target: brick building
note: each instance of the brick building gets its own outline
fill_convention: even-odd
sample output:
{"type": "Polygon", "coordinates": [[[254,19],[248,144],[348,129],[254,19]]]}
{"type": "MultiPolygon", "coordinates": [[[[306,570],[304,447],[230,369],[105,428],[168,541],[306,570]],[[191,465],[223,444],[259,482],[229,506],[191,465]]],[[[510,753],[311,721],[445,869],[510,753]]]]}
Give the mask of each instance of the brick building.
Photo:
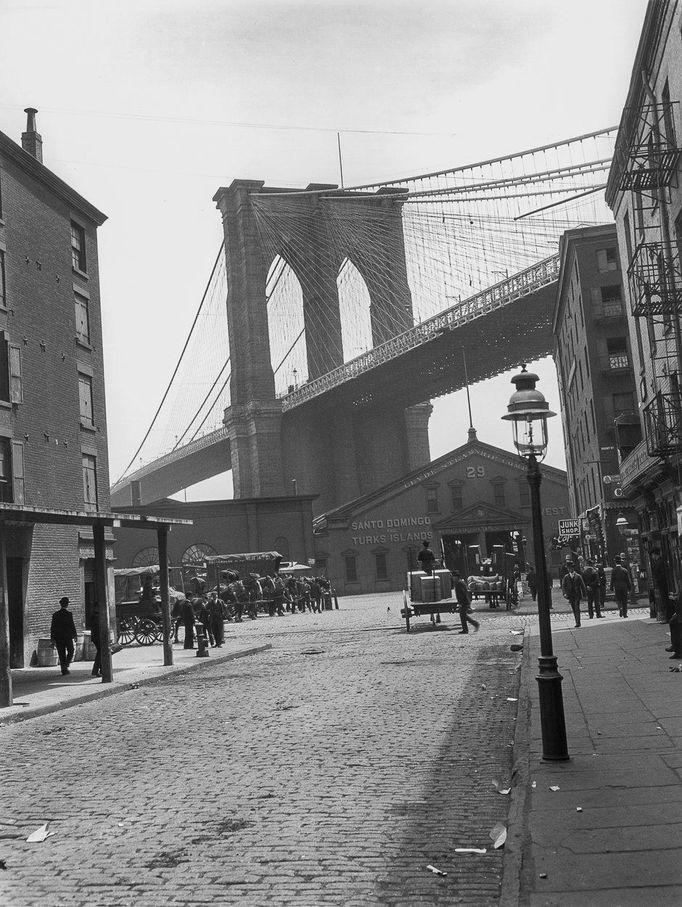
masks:
{"type": "MultiPolygon", "coordinates": [[[[29,108],[27,127],[20,146],[0,132],[0,501],[42,510],[94,512],[109,509],[109,488],[97,245],[96,231],[106,217],[42,164],[42,139],[35,129],[35,110],[29,108]]],[[[94,596],[94,556],[92,531],[73,525],[12,526],[4,532],[11,666],[26,666],[40,636],[49,635],[50,616],[62,594],[70,597],[77,625],[87,622],[86,605],[94,596]]]]}
{"type": "MultiPolygon", "coordinates": [[[[295,496],[183,503],[168,498],[140,508],[125,507],[126,512],[143,514],[159,519],[184,519],[193,521],[192,526],[174,526],[168,537],[168,557],[171,570],[171,584],[178,584],[178,568],[200,563],[205,555],[211,556],[250,551],[277,550],[284,559],[306,563],[313,558],[312,504],[314,496],[295,496]]],[[[116,528],[116,549],[117,567],[135,567],[158,563],[157,535],[154,530],[116,528]]]]}
{"type": "Polygon", "coordinates": [[[560,270],[553,324],[555,343],[554,359],[557,371],[568,473],[568,486],[571,516],[580,520],[582,549],[585,556],[604,559],[610,564],[623,547],[623,541],[615,521],[627,507],[618,482],[619,455],[624,456],[641,440],[633,366],[624,301],[621,266],[615,224],[566,231],[560,242],[560,270]]]}
{"type": "MultiPolygon", "coordinates": [[[[468,575],[477,572],[477,561],[491,557],[493,545],[502,545],[522,562],[532,560],[531,545],[523,542],[532,538],[530,498],[526,464],[517,455],[479,441],[471,428],[467,444],[373,492],[326,513],[315,522],[315,553],[318,570],[328,576],[340,595],[404,589],[406,571],[417,569],[416,557],[424,539],[428,539],[437,556],[443,555],[447,566],[468,575]]],[[[543,465],[542,499],[544,532],[548,566],[558,568],[559,552],[550,552],[550,542],[558,533],[558,520],[570,518],[565,471],[543,465]]]]}
{"type": "Polygon", "coordinates": [[[628,532],[639,530],[646,564],[650,550],[661,549],[671,592],[682,589],[679,543],[682,536],[682,412],[680,382],[682,371],[682,340],[680,322],[682,311],[682,118],[682,4],[677,0],[651,0],[648,5],[617,137],[615,152],[605,195],[616,221],[620,254],[628,279],[625,284],[630,342],[634,366],[638,412],[644,439],[631,451],[624,450],[620,465],[620,484],[633,515],[628,532]]]}

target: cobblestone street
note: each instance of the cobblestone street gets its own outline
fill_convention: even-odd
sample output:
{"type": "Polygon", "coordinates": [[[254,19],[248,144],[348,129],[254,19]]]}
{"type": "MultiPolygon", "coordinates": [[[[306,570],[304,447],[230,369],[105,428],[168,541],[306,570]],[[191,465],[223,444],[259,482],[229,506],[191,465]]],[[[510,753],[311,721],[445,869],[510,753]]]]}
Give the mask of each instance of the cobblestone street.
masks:
{"type": "Polygon", "coordinates": [[[462,638],[457,615],[445,615],[438,630],[421,617],[408,635],[399,616],[399,595],[341,599],[341,610],[228,626],[228,633],[272,643],[272,650],[236,662],[203,665],[201,670],[1,729],[2,787],[0,901],[12,907],[214,905],[494,904],[498,900],[503,852],[494,850],[488,833],[496,823],[506,821],[509,800],[492,789],[492,779],[510,780],[521,652],[511,652],[510,627],[522,626],[517,616],[481,611],[481,631],[462,638]],[[48,820],[54,835],[42,843],[26,844],[28,834],[48,820]],[[455,854],[456,847],[488,848],[486,854],[455,854]],[[429,864],[448,873],[441,877],[426,869],[429,864]]]}

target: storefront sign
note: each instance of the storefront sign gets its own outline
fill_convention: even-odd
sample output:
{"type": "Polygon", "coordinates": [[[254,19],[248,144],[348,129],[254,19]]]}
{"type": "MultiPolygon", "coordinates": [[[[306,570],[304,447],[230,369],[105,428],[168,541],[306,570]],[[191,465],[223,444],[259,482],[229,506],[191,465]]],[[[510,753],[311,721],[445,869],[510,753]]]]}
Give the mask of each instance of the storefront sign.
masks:
{"type": "Polygon", "coordinates": [[[350,528],[354,531],[359,530],[382,529],[394,529],[424,526],[430,526],[431,521],[429,516],[404,516],[382,519],[353,521],[350,528]]]}
{"type": "Polygon", "coordinates": [[[558,520],[558,533],[559,537],[568,537],[580,535],[580,521],[577,519],[564,519],[562,520],[558,520]]]}

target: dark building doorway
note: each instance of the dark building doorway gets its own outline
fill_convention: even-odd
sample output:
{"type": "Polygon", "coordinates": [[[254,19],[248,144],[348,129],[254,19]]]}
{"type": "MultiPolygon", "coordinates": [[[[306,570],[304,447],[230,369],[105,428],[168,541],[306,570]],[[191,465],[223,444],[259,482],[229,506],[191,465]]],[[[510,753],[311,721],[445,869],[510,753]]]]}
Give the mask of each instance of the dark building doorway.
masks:
{"type": "Polygon", "coordinates": [[[17,557],[6,557],[8,603],[9,607],[10,664],[11,668],[24,668],[24,628],[23,575],[24,559],[17,557]]]}
{"type": "Polygon", "coordinates": [[[446,568],[452,571],[458,570],[464,578],[477,572],[475,561],[469,546],[475,546],[478,541],[478,533],[466,533],[458,535],[443,535],[442,540],[446,568]]]}

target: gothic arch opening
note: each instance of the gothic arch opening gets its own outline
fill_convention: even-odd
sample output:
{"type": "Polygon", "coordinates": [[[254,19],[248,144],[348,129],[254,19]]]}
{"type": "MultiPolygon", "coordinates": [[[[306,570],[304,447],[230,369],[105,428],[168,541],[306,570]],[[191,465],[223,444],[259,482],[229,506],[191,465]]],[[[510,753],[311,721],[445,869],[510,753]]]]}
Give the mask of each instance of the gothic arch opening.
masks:
{"type": "Polygon", "coordinates": [[[357,268],[349,258],[344,258],[337,276],[337,282],[344,363],[355,358],[373,347],[370,310],[371,304],[370,294],[364,279],[357,268]]]}
{"type": "Polygon", "coordinates": [[[304,317],[303,294],[301,284],[295,272],[282,256],[276,255],[267,274],[266,289],[270,353],[275,383],[275,391],[278,396],[284,395],[308,380],[308,360],[304,317]]]}

